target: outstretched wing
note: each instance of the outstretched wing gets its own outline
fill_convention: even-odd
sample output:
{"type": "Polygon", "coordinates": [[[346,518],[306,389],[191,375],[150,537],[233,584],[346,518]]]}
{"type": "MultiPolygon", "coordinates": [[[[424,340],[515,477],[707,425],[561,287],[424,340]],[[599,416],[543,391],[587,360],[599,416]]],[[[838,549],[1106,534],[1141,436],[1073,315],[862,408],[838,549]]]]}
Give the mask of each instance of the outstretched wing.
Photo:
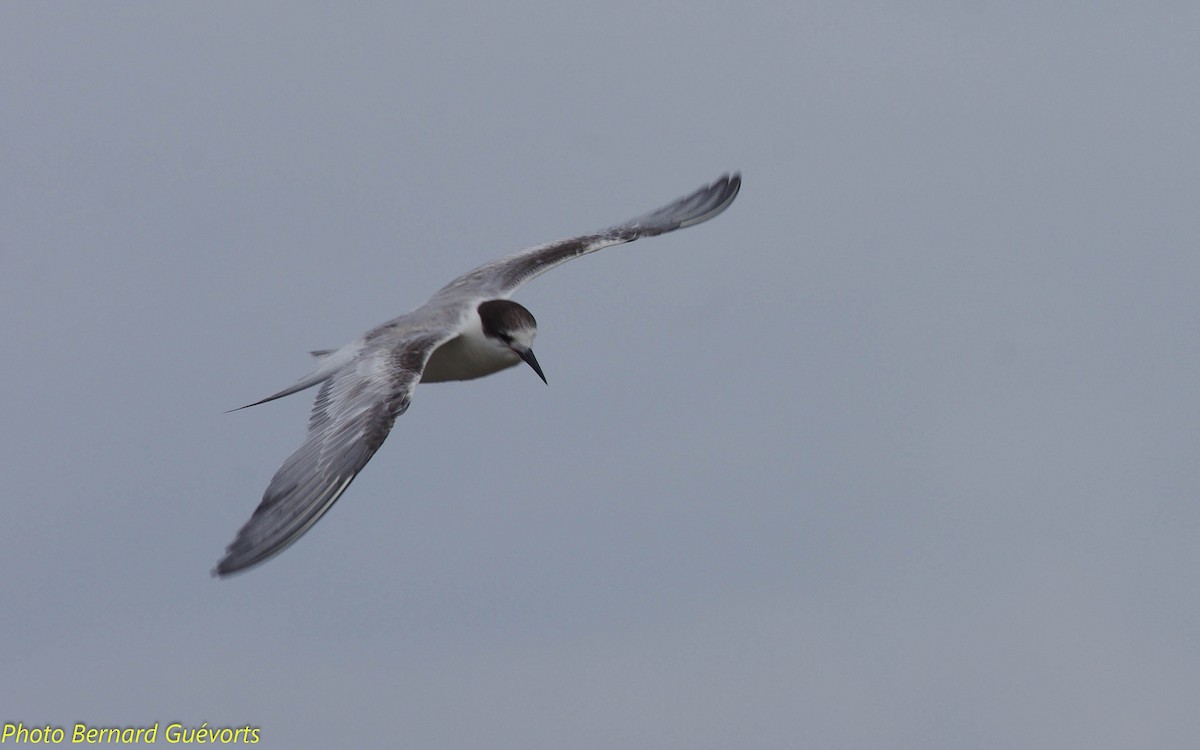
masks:
{"type": "Polygon", "coordinates": [[[481,297],[506,297],[527,281],[571,259],[614,245],[630,242],[642,237],[653,236],[703,222],[718,215],[730,205],[740,190],[741,180],[739,173],[723,176],[715,182],[668,205],[606,230],[532,247],[486,264],[454,280],[440,291],[435,297],[476,293],[481,297]]]}
{"type": "Polygon", "coordinates": [[[281,465],[248,522],[243,526],[213,573],[222,576],[248,568],[278,553],[306,532],[336,501],[383,443],[397,417],[408,408],[412,393],[431,353],[447,336],[430,334],[411,338],[399,347],[379,348],[344,366],[321,385],[311,414],[306,442],[281,465]]]}

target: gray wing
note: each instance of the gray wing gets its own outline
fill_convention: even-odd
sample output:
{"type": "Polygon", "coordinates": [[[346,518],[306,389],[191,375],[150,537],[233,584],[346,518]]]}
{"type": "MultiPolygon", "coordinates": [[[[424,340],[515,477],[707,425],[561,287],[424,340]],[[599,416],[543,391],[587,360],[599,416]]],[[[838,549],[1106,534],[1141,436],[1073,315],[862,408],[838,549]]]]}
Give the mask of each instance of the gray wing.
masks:
{"type": "Polygon", "coordinates": [[[345,366],[322,383],[311,414],[306,442],[283,463],[266,490],[262,500],[214,570],[215,575],[225,576],[259,563],[276,554],[300,537],[332,506],[383,443],[395,421],[409,406],[411,396],[430,354],[447,336],[430,335],[411,338],[400,347],[379,347],[345,366]]]}
{"type": "Polygon", "coordinates": [[[683,198],[663,207],[606,230],[532,247],[481,266],[451,282],[434,296],[457,296],[472,293],[485,297],[506,297],[527,281],[571,259],[614,245],[630,242],[643,237],[653,236],[701,223],[723,212],[732,202],[740,190],[741,181],[740,174],[727,175],[683,198]]]}

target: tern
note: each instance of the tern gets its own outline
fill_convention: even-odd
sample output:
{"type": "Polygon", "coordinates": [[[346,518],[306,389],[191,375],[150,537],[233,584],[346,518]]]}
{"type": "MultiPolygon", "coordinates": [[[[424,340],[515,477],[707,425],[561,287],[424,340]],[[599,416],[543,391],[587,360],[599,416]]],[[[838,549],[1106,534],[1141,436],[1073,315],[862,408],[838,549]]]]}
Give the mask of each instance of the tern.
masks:
{"type": "Polygon", "coordinates": [[[522,284],[567,261],[608,247],[698,224],[721,214],[732,202],[740,190],[740,174],[725,176],[668,205],[608,229],[531,247],[481,266],[453,280],[419,308],[376,327],[339,349],[314,351],[317,367],[293,386],[239,409],[249,408],[319,385],[304,443],[279,467],[250,519],[243,526],[212,573],[227,576],[263,562],[296,541],[327,512],[381,446],[397,418],[407,410],[416,384],[476,379],[525,362],[546,383],[545,375],[531,348],[537,330],[534,315],[509,298],[522,284]]]}

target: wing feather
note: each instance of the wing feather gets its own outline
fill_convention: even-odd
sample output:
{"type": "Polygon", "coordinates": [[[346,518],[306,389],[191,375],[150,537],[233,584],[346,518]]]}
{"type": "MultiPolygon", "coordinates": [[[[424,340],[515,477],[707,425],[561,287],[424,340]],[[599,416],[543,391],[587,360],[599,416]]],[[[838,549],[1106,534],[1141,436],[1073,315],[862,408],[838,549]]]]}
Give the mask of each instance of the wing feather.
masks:
{"type": "Polygon", "coordinates": [[[411,338],[401,349],[377,349],[347,365],[321,384],[310,418],[306,441],[278,469],[256,509],[213,572],[222,577],[251,567],[282,551],[307,531],[333,505],[384,442],[396,418],[407,410],[412,394],[430,353],[446,339],[445,335],[431,335],[411,338]]]}
{"type": "Polygon", "coordinates": [[[738,194],[741,184],[740,173],[725,176],[672,203],[606,230],[531,247],[481,266],[454,280],[434,296],[455,297],[473,292],[482,297],[507,297],[524,283],[569,260],[610,246],[631,242],[642,237],[654,236],[707,221],[724,211],[738,194]]]}

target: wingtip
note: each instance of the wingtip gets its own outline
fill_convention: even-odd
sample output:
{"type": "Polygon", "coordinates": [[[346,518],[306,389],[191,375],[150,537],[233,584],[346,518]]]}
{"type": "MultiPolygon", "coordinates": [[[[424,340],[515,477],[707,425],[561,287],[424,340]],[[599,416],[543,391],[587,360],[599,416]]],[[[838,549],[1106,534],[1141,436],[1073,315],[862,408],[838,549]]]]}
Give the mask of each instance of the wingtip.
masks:
{"type": "Polygon", "coordinates": [[[211,577],[222,579],[228,578],[249,568],[257,564],[260,560],[239,564],[231,564],[232,554],[228,554],[211,569],[211,577]]]}
{"type": "Polygon", "coordinates": [[[218,561],[210,571],[210,575],[215,578],[223,578],[233,572],[226,567],[229,560],[229,554],[227,553],[222,559],[218,561]]]}
{"type": "Polygon", "coordinates": [[[732,203],[740,191],[741,183],[741,171],[734,171],[723,175],[715,181],[682,201],[696,200],[698,205],[693,207],[691,213],[680,220],[679,228],[690,227],[707,221],[724,212],[732,203]]]}
{"type": "Polygon", "coordinates": [[[742,180],[740,169],[724,175],[718,182],[725,183],[721,192],[724,196],[720,210],[722,210],[730,204],[736,197],[740,191],[742,180]]]}

